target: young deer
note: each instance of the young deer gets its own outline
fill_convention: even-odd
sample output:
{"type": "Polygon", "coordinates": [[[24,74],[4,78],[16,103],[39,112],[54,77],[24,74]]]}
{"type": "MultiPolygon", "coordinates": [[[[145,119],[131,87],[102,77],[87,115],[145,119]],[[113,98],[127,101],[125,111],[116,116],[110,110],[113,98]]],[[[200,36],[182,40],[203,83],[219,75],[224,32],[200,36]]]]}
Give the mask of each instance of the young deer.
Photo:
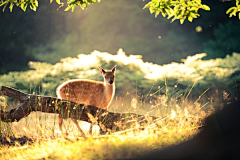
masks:
{"type": "MultiPolygon", "coordinates": [[[[116,70],[116,64],[112,69],[111,71],[106,71],[104,70],[100,67],[98,67],[100,71],[104,78],[104,82],[89,80],[84,80],[80,79],[72,80],[65,82],[59,86],[58,87],[56,91],[58,98],[82,104],[91,105],[98,107],[102,109],[108,110],[108,106],[109,106],[114,96],[115,92],[115,84],[114,80],[115,76],[114,74],[116,70]]],[[[84,135],[83,132],[78,124],[76,119],[74,118],[72,119],[75,124],[80,132],[84,135]]],[[[62,118],[60,114],[59,116],[59,125],[61,131],[62,129],[62,118]]]]}

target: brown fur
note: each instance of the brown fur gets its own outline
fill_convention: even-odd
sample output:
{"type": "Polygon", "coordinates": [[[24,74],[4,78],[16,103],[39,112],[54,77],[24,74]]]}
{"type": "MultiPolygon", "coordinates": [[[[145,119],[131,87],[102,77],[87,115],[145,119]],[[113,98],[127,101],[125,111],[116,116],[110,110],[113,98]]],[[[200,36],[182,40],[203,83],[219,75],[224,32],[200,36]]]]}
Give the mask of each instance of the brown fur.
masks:
{"type": "MultiPolygon", "coordinates": [[[[72,80],[65,82],[58,87],[56,91],[58,98],[82,104],[91,105],[107,110],[114,96],[115,92],[115,75],[114,75],[116,68],[116,66],[114,66],[111,71],[106,71],[104,70],[100,67],[98,67],[100,71],[104,78],[104,82],[89,80],[78,79],[72,80]]],[[[60,130],[62,127],[62,119],[60,115],[59,117],[59,122],[60,130]]],[[[74,120],[74,123],[78,126],[76,127],[80,128],[78,125],[76,120],[74,120]]]]}
{"type": "Polygon", "coordinates": [[[62,86],[59,87],[61,87],[58,92],[58,94],[59,98],[82,104],[97,106],[98,107],[107,110],[107,108],[106,106],[111,102],[107,101],[106,96],[104,96],[104,83],[95,81],[85,80],[71,80],[73,81],[69,81],[62,86]]]}

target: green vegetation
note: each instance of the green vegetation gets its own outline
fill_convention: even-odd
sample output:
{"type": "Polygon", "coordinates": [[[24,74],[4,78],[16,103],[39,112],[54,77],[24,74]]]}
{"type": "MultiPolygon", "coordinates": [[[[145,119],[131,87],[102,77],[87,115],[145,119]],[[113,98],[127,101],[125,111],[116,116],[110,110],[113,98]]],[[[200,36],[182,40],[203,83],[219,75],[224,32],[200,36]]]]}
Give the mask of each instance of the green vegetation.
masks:
{"type": "Polygon", "coordinates": [[[160,0],[162,1],[157,0],[153,0],[146,4],[144,8],[149,8],[150,14],[155,13],[155,17],[156,17],[161,13],[163,17],[166,17],[166,15],[168,19],[172,18],[171,22],[175,21],[176,19],[180,20],[180,23],[183,24],[185,19],[188,19],[191,23],[193,20],[193,18],[197,18],[199,16],[198,11],[199,9],[203,9],[208,11],[210,10],[209,6],[205,5],[201,3],[201,0],[183,1],[178,1],[180,0],[175,1],[169,0],[160,0]]]}
{"type": "MultiPolygon", "coordinates": [[[[240,75],[239,76],[240,64],[240,54],[234,53],[234,54],[223,59],[219,58],[214,60],[200,60],[207,54],[203,53],[188,57],[182,60],[182,63],[171,62],[171,64],[161,65],[154,64],[143,61],[141,55],[133,55],[127,56],[121,48],[116,56],[103,52],[95,51],[88,55],[80,54],[75,58],[70,57],[61,59],[62,60],[54,65],[44,62],[29,62],[29,66],[31,70],[19,72],[13,72],[0,76],[0,86],[5,85],[15,88],[27,93],[30,92],[34,92],[38,94],[43,94],[55,96],[56,87],[65,81],[72,79],[90,79],[102,81],[102,77],[98,70],[97,66],[101,66],[105,69],[109,69],[116,64],[118,65],[116,75],[116,92],[117,96],[124,95],[127,93],[135,94],[137,86],[137,94],[147,95],[151,87],[151,92],[156,92],[159,87],[163,87],[167,83],[169,90],[177,90],[179,95],[190,90],[192,85],[194,84],[192,91],[193,96],[197,97],[207,89],[211,89],[234,90],[234,88],[238,87],[240,75]]],[[[164,93],[167,91],[163,88],[160,93],[164,93]]]]}
{"type": "MultiPolygon", "coordinates": [[[[80,137],[77,129],[70,119],[64,120],[63,131],[69,133],[66,135],[59,132],[57,115],[38,112],[33,113],[17,122],[10,123],[0,122],[1,127],[0,134],[2,141],[0,156],[1,159],[21,159],[25,158],[34,159],[103,159],[129,158],[137,154],[142,154],[148,151],[156,149],[162,149],[171,145],[175,145],[191,138],[200,131],[198,128],[202,126],[202,120],[216,109],[212,95],[208,96],[204,89],[212,88],[217,89],[224,89],[229,88],[233,90],[238,88],[239,80],[240,54],[235,53],[223,59],[209,60],[201,60],[207,54],[203,53],[188,57],[182,60],[182,63],[173,63],[165,65],[160,65],[144,62],[141,56],[137,55],[133,55],[127,56],[121,48],[116,55],[95,51],[88,55],[83,54],[79,54],[77,58],[64,58],[59,62],[54,65],[44,62],[29,62],[31,70],[19,72],[13,72],[0,76],[0,85],[7,85],[25,92],[35,92],[35,94],[46,94],[54,96],[56,87],[64,81],[69,79],[80,78],[88,78],[102,81],[102,77],[97,68],[98,65],[108,69],[117,63],[116,78],[117,95],[110,107],[110,111],[121,112],[132,112],[143,114],[148,118],[151,116],[156,116],[160,119],[150,121],[144,128],[140,127],[137,122],[130,126],[126,124],[126,129],[118,132],[107,133],[106,135],[99,135],[99,129],[93,129],[93,136],[89,135],[84,139],[80,137]],[[28,144],[20,145],[22,136],[28,136],[33,142],[28,144]],[[21,140],[12,139],[13,135],[21,140]],[[198,96],[194,101],[191,96],[198,96]]],[[[6,99],[1,96],[1,108],[9,109],[18,106],[15,102],[8,101],[6,106],[6,99]]],[[[221,100],[228,100],[229,92],[224,91],[222,96],[213,97],[219,99],[217,106],[219,106],[221,100]]],[[[85,133],[87,134],[89,129],[89,124],[84,122],[79,122],[85,133]]]]}
{"type": "Polygon", "coordinates": [[[140,131],[138,130],[125,133],[127,134],[120,135],[116,134],[103,136],[98,138],[89,138],[85,140],[73,138],[68,138],[68,140],[62,138],[54,139],[40,139],[32,145],[28,145],[11,147],[9,148],[5,147],[1,148],[0,155],[0,159],[6,159],[19,160],[28,158],[29,159],[42,159],[61,160],[70,159],[74,160],[81,159],[87,160],[92,159],[116,159],[129,158],[134,156],[138,154],[142,154],[155,149],[162,149],[168,146],[172,145],[176,145],[192,137],[196,134],[197,130],[193,130],[193,127],[189,128],[172,127],[171,129],[165,128],[161,129],[155,129],[155,130],[151,128],[144,131],[140,131]]]}
{"type": "MultiPolygon", "coordinates": [[[[55,96],[56,87],[66,80],[79,78],[103,81],[97,66],[109,69],[117,64],[116,79],[116,95],[110,107],[110,111],[119,112],[135,112],[146,116],[150,115],[159,116],[158,120],[149,122],[145,128],[140,128],[138,123],[131,126],[126,126],[126,130],[100,135],[97,128],[93,136],[88,135],[86,140],[80,138],[77,130],[69,119],[64,121],[64,135],[59,131],[57,116],[53,114],[46,114],[39,112],[32,113],[18,122],[8,123],[0,121],[0,136],[2,144],[0,146],[0,159],[107,159],[126,158],[155,149],[162,149],[171,145],[175,145],[193,137],[202,125],[202,120],[214,110],[216,106],[220,106],[221,99],[228,100],[229,93],[234,92],[239,89],[240,79],[240,58],[239,37],[239,20],[235,17],[230,20],[227,14],[240,17],[238,0],[226,3],[203,0],[203,5],[200,0],[186,1],[157,0],[141,1],[104,0],[97,5],[92,5],[85,11],[74,9],[77,5],[85,10],[88,5],[97,2],[96,0],[68,0],[63,2],[58,0],[49,5],[49,1],[25,0],[20,1],[12,0],[1,0],[0,4],[5,12],[0,14],[0,86],[5,85],[15,88],[27,93],[48,95],[55,96]],[[157,16],[161,14],[173,19],[169,20],[159,16],[157,20],[143,9],[144,6],[157,16]],[[34,143],[21,145],[25,135],[34,143]],[[173,21],[178,19],[182,24],[186,18],[191,22],[194,17],[195,24],[186,21],[182,26],[173,21]],[[105,51],[113,53],[121,46],[127,53],[126,55],[121,48],[116,55],[100,52],[105,51]],[[74,10],[74,14],[63,10],[74,10]],[[210,7],[212,11],[206,12],[200,9],[209,10],[210,7]],[[37,13],[33,11],[39,6],[37,13]],[[203,51],[207,53],[195,54],[203,51]],[[21,138],[18,142],[14,138],[21,138]]],[[[0,102],[1,110],[8,110],[16,107],[19,103],[0,95],[0,102]]],[[[89,124],[83,122],[79,122],[84,131],[88,132],[89,124]]]]}
{"type": "Polygon", "coordinates": [[[231,21],[221,24],[214,30],[213,35],[213,39],[206,41],[203,44],[204,48],[203,51],[207,53],[208,53],[208,58],[213,58],[220,57],[222,58],[226,56],[225,52],[226,53],[237,51],[239,46],[240,40],[239,38],[240,34],[240,29],[239,24],[240,26],[240,21],[236,21],[236,23],[234,23],[231,21]],[[227,28],[231,28],[232,29],[227,29],[227,28]]]}
{"type": "Polygon", "coordinates": [[[234,52],[240,53],[238,33],[239,33],[239,20],[235,17],[230,19],[225,13],[227,9],[234,5],[233,1],[224,3],[217,0],[213,1],[203,0],[203,4],[210,6],[211,11],[207,12],[203,10],[199,10],[200,18],[194,19],[194,23],[185,22],[182,26],[177,21],[170,23],[171,20],[159,16],[155,18],[148,12],[142,9],[147,1],[115,0],[105,0],[100,3],[90,6],[85,10],[77,9],[73,12],[65,12],[63,7],[57,11],[59,5],[54,1],[50,6],[48,1],[40,1],[38,10],[35,12],[28,9],[24,13],[19,7],[14,7],[12,14],[8,9],[4,12],[0,12],[0,74],[6,73],[10,71],[17,71],[29,69],[27,65],[29,61],[41,61],[53,64],[59,62],[61,58],[68,57],[75,57],[81,53],[87,54],[94,50],[104,51],[115,54],[118,48],[123,48],[128,55],[142,55],[144,61],[152,62],[156,64],[166,64],[172,62],[178,62],[189,55],[204,52],[208,54],[207,58],[224,58],[227,54],[231,55],[234,52]]]}
{"type": "MultiPolygon", "coordinates": [[[[176,145],[193,137],[199,130],[198,128],[203,125],[201,121],[208,115],[211,113],[212,105],[213,104],[206,106],[207,103],[199,103],[200,99],[194,102],[188,102],[185,96],[175,97],[167,93],[157,97],[158,101],[154,104],[150,101],[148,107],[144,106],[140,96],[134,105],[132,100],[127,102],[124,100],[118,101],[118,104],[112,104],[112,110],[116,110],[118,108],[125,112],[129,112],[133,107],[135,112],[140,113],[140,110],[143,110],[147,119],[152,113],[160,118],[154,121],[149,119],[149,123],[142,129],[137,122],[130,126],[124,124],[129,127],[122,131],[109,133],[105,135],[98,135],[98,130],[93,130],[93,136],[88,135],[86,140],[78,136],[78,132],[72,121],[69,119],[64,121],[63,133],[67,132],[68,136],[61,133],[58,129],[57,116],[53,114],[47,114],[38,112],[32,113],[27,117],[18,122],[8,123],[0,122],[1,127],[0,131],[3,145],[1,146],[0,157],[2,159],[11,159],[15,160],[28,158],[29,159],[107,159],[130,158],[138,154],[143,154],[149,151],[157,149],[162,149],[171,145],[176,145]],[[33,141],[28,144],[21,145],[22,136],[27,136],[33,141]],[[13,135],[18,138],[17,140],[9,136],[13,135]],[[120,105],[124,102],[124,106],[120,105]]],[[[89,124],[79,122],[84,132],[88,133],[89,124]]]]}
{"type": "MultiPolygon", "coordinates": [[[[3,6],[3,12],[8,5],[9,7],[10,12],[12,12],[14,6],[18,6],[19,7],[24,11],[26,11],[27,7],[29,6],[31,10],[36,11],[39,3],[38,0],[28,1],[30,0],[16,1],[7,0],[3,0],[0,2],[0,6],[3,6]]],[[[61,0],[56,0],[56,2],[61,6],[58,8],[65,6],[63,5],[67,5],[67,8],[64,10],[67,11],[71,8],[73,13],[75,7],[79,7],[83,9],[83,10],[87,8],[88,5],[96,3],[96,0],[67,0],[66,2],[61,2],[61,0]]],[[[54,0],[50,0],[50,3],[54,2],[52,1],[54,0]]],[[[102,0],[97,0],[99,2],[102,0]]]]}
{"type": "Polygon", "coordinates": [[[230,19],[232,16],[237,16],[237,13],[240,20],[240,7],[239,0],[236,0],[236,6],[234,6],[230,8],[226,11],[226,14],[229,14],[230,19]]]}
{"type": "MultiPolygon", "coordinates": [[[[172,22],[177,19],[181,21],[180,22],[182,25],[184,21],[187,18],[191,23],[194,17],[195,18],[199,17],[198,11],[199,9],[203,9],[209,11],[210,7],[204,4],[202,4],[201,0],[151,0],[151,1],[147,3],[144,7],[145,8],[149,8],[150,14],[155,13],[155,17],[156,17],[161,13],[163,17],[167,17],[169,19],[173,17],[172,22]]],[[[38,6],[38,0],[29,1],[27,0],[19,1],[3,0],[0,2],[0,6],[3,6],[3,12],[8,5],[9,5],[10,12],[12,12],[14,5],[19,7],[24,11],[26,11],[28,5],[29,5],[31,10],[36,11],[36,10],[38,6]]],[[[67,6],[64,11],[67,11],[71,9],[73,13],[75,7],[79,7],[84,10],[85,9],[86,9],[88,5],[96,3],[96,0],[69,0],[62,2],[60,0],[56,0],[56,1],[60,6],[59,8],[63,7],[64,5],[68,5],[67,6]]],[[[240,18],[240,9],[239,0],[236,0],[236,6],[232,7],[227,10],[226,14],[229,14],[229,17],[236,16],[237,12],[239,15],[239,20],[240,18]]],[[[49,0],[51,4],[54,0],[49,0]]],[[[97,0],[99,2],[102,0],[97,0]]]]}
{"type": "MultiPolygon", "coordinates": [[[[191,23],[193,20],[193,18],[197,18],[201,15],[199,13],[198,15],[198,10],[201,9],[205,10],[210,11],[210,7],[208,5],[202,4],[201,0],[175,0],[177,1],[169,0],[153,0],[146,4],[144,8],[149,8],[150,14],[155,13],[155,17],[156,17],[161,13],[163,17],[166,17],[166,15],[168,19],[172,18],[171,22],[175,21],[176,19],[181,21],[180,22],[182,25],[187,18],[191,23]]],[[[239,0],[236,0],[236,6],[234,6],[230,8],[226,11],[226,14],[229,14],[229,17],[235,16],[238,14],[239,20],[240,18],[240,7],[239,0]]]]}

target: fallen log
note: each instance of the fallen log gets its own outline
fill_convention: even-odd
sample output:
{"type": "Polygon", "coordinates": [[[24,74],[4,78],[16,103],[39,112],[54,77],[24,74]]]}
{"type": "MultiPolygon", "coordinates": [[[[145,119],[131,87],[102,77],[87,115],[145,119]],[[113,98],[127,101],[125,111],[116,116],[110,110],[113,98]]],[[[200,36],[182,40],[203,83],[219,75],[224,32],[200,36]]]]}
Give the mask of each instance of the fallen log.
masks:
{"type": "Polygon", "coordinates": [[[16,108],[12,109],[9,111],[3,111],[1,108],[1,120],[5,122],[15,122],[29,115],[33,111],[39,111],[49,113],[53,113],[60,114],[64,119],[69,118],[75,118],[84,121],[99,125],[102,130],[105,131],[119,130],[126,129],[126,127],[134,123],[138,123],[141,126],[153,120],[157,120],[157,117],[147,116],[141,115],[134,113],[113,113],[97,107],[88,105],[80,104],[73,102],[56,98],[57,97],[45,96],[41,95],[27,94],[15,89],[6,86],[2,86],[1,90],[2,94],[15,99],[19,101],[20,105],[16,108]]]}

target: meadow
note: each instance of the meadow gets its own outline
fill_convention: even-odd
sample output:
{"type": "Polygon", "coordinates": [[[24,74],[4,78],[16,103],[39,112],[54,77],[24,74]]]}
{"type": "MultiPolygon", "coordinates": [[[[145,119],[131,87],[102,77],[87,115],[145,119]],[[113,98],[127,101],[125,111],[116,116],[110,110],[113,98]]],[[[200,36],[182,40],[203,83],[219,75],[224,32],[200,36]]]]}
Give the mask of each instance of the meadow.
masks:
{"type": "MultiPolygon", "coordinates": [[[[0,131],[1,144],[0,159],[127,159],[146,152],[158,149],[162,149],[172,145],[176,145],[182,142],[192,138],[199,132],[201,128],[204,124],[202,120],[215,111],[221,109],[222,102],[231,100],[229,94],[233,94],[238,88],[240,76],[239,72],[240,62],[240,54],[235,53],[231,56],[222,59],[208,60],[201,60],[207,54],[203,53],[188,57],[182,60],[182,63],[170,63],[162,66],[142,61],[141,56],[126,56],[124,52],[120,49],[117,55],[95,51],[88,55],[81,54],[76,58],[63,58],[60,62],[53,65],[41,62],[30,62],[29,64],[32,70],[20,72],[13,72],[0,76],[0,86],[4,85],[13,87],[27,93],[47,95],[55,96],[55,90],[58,85],[69,79],[81,78],[88,79],[103,80],[97,70],[97,66],[108,69],[117,64],[116,83],[116,95],[110,107],[109,111],[122,113],[127,112],[159,117],[157,120],[151,121],[144,127],[140,127],[137,122],[131,126],[127,126],[125,130],[100,134],[98,126],[94,126],[92,135],[87,134],[90,126],[87,122],[79,122],[84,131],[87,135],[87,138],[80,137],[78,132],[70,119],[64,120],[64,125],[63,132],[59,132],[57,115],[38,112],[34,112],[17,122],[7,123],[0,121],[0,131]]],[[[18,102],[12,100],[2,95],[0,99],[1,106],[1,110],[8,110],[17,106],[18,102]]]]}

